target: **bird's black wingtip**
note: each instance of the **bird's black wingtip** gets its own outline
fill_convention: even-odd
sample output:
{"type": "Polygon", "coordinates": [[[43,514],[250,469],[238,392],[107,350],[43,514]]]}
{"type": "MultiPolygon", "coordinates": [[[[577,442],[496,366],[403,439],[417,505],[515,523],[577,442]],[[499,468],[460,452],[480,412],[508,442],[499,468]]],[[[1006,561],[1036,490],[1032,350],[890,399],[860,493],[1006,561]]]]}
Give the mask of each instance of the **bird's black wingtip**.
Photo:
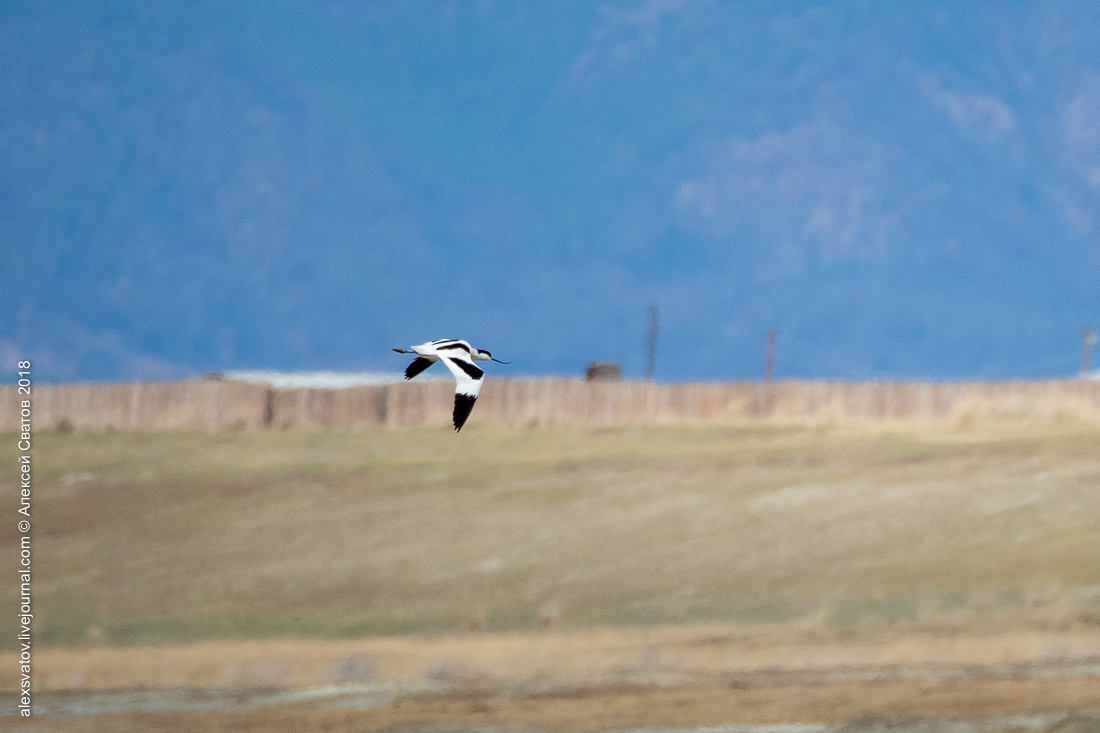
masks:
{"type": "Polygon", "coordinates": [[[472,410],[477,397],[460,393],[456,393],[453,414],[453,423],[456,432],[459,432],[464,425],[472,410]]]}
{"type": "Polygon", "coordinates": [[[419,357],[409,364],[404,373],[405,380],[410,380],[424,371],[434,363],[430,360],[422,357],[419,357]]]}

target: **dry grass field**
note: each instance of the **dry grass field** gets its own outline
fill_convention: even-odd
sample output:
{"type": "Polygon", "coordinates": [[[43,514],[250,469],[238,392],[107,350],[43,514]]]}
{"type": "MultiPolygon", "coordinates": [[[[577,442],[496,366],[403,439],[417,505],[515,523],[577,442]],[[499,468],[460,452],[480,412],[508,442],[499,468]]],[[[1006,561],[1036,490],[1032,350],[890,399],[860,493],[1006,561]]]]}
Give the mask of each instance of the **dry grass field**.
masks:
{"type": "MultiPolygon", "coordinates": [[[[325,684],[406,685],[341,728],[344,713],[326,712],[332,731],[442,723],[583,729],[732,722],[833,721],[875,713],[934,715],[997,714],[1016,710],[1100,708],[1100,427],[1068,423],[805,428],[776,426],[586,429],[574,428],[423,430],[38,433],[34,438],[36,681],[41,694],[148,687],[312,689],[325,684]],[[623,712],[604,720],[581,714],[584,705],[623,712]]],[[[300,700],[270,719],[243,712],[237,730],[290,729],[304,725],[300,700]]],[[[221,729],[197,711],[188,724],[112,719],[109,729],[221,729]]],[[[0,526],[0,561],[15,566],[14,530],[0,526]]],[[[0,478],[0,500],[15,505],[15,472],[0,478]]],[[[3,643],[10,649],[15,633],[12,612],[0,618],[3,643]]],[[[11,466],[15,440],[3,440],[0,461],[11,466]]],[[[4,663],[0,686],[14,686],[14,663],[4,663]]]]}

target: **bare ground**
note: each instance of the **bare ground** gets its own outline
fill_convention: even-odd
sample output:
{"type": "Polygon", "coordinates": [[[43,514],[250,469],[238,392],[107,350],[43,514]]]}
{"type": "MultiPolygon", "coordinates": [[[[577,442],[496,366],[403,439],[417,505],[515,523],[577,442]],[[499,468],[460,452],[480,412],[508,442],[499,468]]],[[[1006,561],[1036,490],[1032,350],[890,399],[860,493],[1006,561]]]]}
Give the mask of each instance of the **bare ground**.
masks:
{"type": "MultiPolygon", "coordinates": [[[[646,428],[422,431],[315,431],[38,434],[35,446],[36,687],[43,706],[160,689],[162,713],[126,711],[65,717],[65,730],[366,730],[436,724],[577,730],[804,721],[831,723],[867,715],[967,717],[1100,709],[1100,429],[1069,423],[1062,425],[646,428]],[[167,712],[180,691],[237,691],[237,702],[271,692],[263,706],[167,712]],[[279,695],[328,689],[336,692],[305,698],[279,695]]],[[[0,687],[13,689],[13,652],[0,653],[0,687]]],[[[0,561],[15,558],[15,533],[0,526],[0,561]]],[[[0,501],[14,501],[15,479],[0,477],[0,501]]]]}

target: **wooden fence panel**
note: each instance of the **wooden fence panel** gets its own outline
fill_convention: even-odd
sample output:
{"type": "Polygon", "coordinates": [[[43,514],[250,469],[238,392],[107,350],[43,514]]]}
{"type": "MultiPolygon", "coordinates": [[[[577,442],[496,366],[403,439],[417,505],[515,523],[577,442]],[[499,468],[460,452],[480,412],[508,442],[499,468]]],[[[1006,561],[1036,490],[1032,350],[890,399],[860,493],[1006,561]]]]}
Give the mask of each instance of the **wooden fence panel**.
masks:
{"type": "MultiPolygon", "coordinates": [[[[548,378],[544,379],[492,379],[485,384],[470,424],[511,428],[548,425],[615,426],[650,424],[709,424],[767,420],[792,423],[912,421],[1100,421],[1100,380],[1068,380],[955,383],[794,381],[660,384],[640,381],[584,381],[576,379],[548,378]]],[[[206,429],[280,427],[443,427],[451,424],[453,382],[428,381],[334,389],[273,389],[267,385],[226,380],[191,380],[165,383],[36,385],[32,395],[32,427],[47,430],[64,424],[80,429],[206,429]]],[[[0,430],[18,429],[21,397],[11,385],[0,387],[0,430]]]]}

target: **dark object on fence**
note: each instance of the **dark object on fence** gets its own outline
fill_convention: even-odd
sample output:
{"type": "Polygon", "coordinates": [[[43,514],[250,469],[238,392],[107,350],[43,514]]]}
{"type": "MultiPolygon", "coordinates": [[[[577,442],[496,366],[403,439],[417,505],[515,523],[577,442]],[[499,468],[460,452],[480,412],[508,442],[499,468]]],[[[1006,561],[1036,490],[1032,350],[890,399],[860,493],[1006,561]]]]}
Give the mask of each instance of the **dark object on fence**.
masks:
{"type": "Polygon", "coordinates": [[[271,427],[274,422],[275,414],[275,390],[269,387],[265,392],[264,407],[262,417],[262,423],[265,428],[271,427]]]}
{"type": "Polygon", "coordinates": [[[593,362],[589,364],[586,373],[586,381],[620,381],[622,378],[621,367],[618,362],[593,362]]]}

